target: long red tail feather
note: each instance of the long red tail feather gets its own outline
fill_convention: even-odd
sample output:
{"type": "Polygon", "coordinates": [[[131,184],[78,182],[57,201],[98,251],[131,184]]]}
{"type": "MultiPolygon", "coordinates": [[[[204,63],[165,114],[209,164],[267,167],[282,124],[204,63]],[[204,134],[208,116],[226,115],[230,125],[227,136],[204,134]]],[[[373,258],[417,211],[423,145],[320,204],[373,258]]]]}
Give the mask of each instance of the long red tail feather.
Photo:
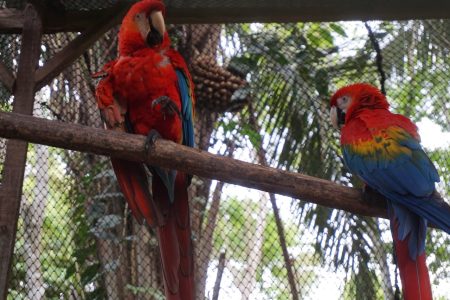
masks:
{"type": "Polygon", "coordinates": [[[135,218],[136,218],[141,225],[144,219],[150,226],[161,223],[163,217],[155,206],[149,191],[149,186],[146,172],[143,164],[116,159],[111,159],[112,165],[122,192],[135,218]]]}
{"type": "Polygon", "coordinates": [[[432,293],[430,280],[428,270],[426,263],[426,254],[424,253],[417,257],[416,260],[410,258],[408,246],[408,235],[403,241],[399,241],[397,232],[398,228],[397,221],[392,229],[392,221],[391,224],[391,228],[393,231],[393,237],[398,267],[402,284],[403,296],[404,300],[432,300],[432,293]]]}
{"type": "Polygon", "coordinates": [[[166,189],[161,180],[156,175],[153,179],[152,185],[153,189],[153,197],[156,207],[160,208],[165,222],[156,228],[159,243],[165,283],[166,300],[193,300],[195,296],[193,249],[191,238],[191,233],[189,215],[189,207],[186,178],[185,174],[178,172],[175,183],[175,198],[174,203],[170,203],[166,189]]]}

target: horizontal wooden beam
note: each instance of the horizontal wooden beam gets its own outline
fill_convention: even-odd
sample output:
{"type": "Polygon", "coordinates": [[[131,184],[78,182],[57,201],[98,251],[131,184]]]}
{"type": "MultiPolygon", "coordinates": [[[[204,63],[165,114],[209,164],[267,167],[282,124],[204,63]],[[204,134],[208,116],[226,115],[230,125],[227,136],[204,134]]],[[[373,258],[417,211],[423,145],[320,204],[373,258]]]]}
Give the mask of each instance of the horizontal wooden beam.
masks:
{"type": "Polygon", "coordinates": [[[450,18],[450,1],[444,0],[411,0],[406,3],[402,0],[299,0],[295,1],[289,0],[237,0],[225,1],[167,0],[168,21],[172,23],[234,23],[265,22],[318,22],[368,20],[394,20],[450,18]]]}
{"type": "MultiPolygon", "coordinates": [[[[111,15],[112,12],[116,10],[115,6],[107,9],[84,11],[46,11],[45,14],[44,33],[49,34],[59,32],[82,32],[90,28],[98,22],[98,20],[103,19],[107,16],[111,15]]],[[[13,33],[20,34],[22,29],[24,20],[23,13],[21,10],[13,9],[0,9],[0,33],[13,33]]],[[[116,20],[114,24],[119,24],[121,20],[116,20]]]]}
{"type": "MultiPolygon", "coordinates": [[[[319,22],[353,20],[394,20],[450,18],[450,0],[411,0],[407,2],[400,0],[304,0],[300,1],[284,0],[234,0],[224,1],[212,0],[208,1],[186,0],[167,0],[167,22],[176,24],[191,23],[228,23],[251,22],[285,22],[312,21],[319,22]]],[[[75,31],[83,31],[88,28],[103,16],[108,15],[112,9],[83,11],[47,11],[45,16],[44,33],[75,31]]],[[[12,9],[0,9],[0,33],[20,33],[23,23],[23,12],[12,9]]]]}
{"type": "Polygon", "coordinates": [[[55,121],[51,121],[18,114],[0,112],[0,137],[24,140],[30,142],[74,150],[110,156],[132,161],[144,162],[166,168],[181,170],[187,173],[264,191],[292,197],[333,208],[339,209],[361,215],[385,218],[387,216],[384,198],[371,201],[364,201],[359,190],[339,185],[333,182],[304,175],[245,162],[187,147],[166,140],[158,139],[146,153],[144,136],[128,134],[55,121]]]}

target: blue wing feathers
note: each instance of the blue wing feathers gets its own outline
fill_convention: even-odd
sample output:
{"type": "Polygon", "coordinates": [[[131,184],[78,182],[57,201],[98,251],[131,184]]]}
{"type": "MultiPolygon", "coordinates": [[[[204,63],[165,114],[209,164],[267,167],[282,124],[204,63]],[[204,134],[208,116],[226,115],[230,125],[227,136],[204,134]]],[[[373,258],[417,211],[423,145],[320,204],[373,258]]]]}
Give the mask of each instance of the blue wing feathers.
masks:
{"type": "Polygon", "coordinates": [[[183,127],[183,145],[191,147],[195,146],[194,136],[193,113],[193,105],[191,93],[188,81],[182,70],[176,70],[178,81],[178,85],[180,93],[182,106],[182,113],[183,121],[182,119],[183,127]]]}
{"type": "Polygon", "coordinates": [[[348,146],[343,147],[344,160],[348,168],[354,173],[358,175],[369,185],[390,200],[391,209],[399,224],[398,237],[401,241],[408,236],[408,241],[410,256],[414,259],[424,251],[425,245],[425,234],[428,221],[450,234],[450,206],[435,192],[435,182],[439,182],[439,176],[433,164],[423,150],[419,142],[405,132],[400,140],[391,140],[398,147],[406,147],[410,151],[405,151],[390,158],[389,147],[382,148],[381,152],[374,152],[369,155],[361,155],[348,146]]]}
{"type": "MultiPolygon", "coordinates": [[[[182,107],[181,106],[182,121],[183,139],[182,143],[187,146],[194,147],[194,137],[193,114],[193,105],[189,85],[187,80],[184,74],[181,70],[176,70],[177,77],[178,81],[178,86],[180,94],[182,107]]],[[[168,170],[153,166],[149,168],[160,177],[164,185],[168,191],[169,200],[172,204],[174,202],[175,192],[174,190],[177,171],[173,170],[168,170]]]]}
{"type": "Polygon", "coordinates": [[[433,164],[425,153],[425,152],[421,150],[413,151],[413,152],[411,160],[413,164],[415,164],[418,169],[425,175],[426,175],[427,179],[432,182],[439,182],[440,180],[439,175],[433,164]]]}

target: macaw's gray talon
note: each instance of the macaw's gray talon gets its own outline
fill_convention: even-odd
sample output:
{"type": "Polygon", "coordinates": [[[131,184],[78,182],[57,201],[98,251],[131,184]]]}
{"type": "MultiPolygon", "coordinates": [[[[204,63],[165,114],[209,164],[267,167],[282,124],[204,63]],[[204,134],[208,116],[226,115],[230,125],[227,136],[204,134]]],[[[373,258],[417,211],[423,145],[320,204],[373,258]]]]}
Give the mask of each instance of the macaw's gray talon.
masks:
{"type": "Polygon", "coordinates": [[[156,140],[160,138],[161,138],[161,136],[158,131],[157,131],[154,129],[152,129],[148,134],[146,138],[145,145],[145,151],[148,153],[151,146],[153,146],[156,140]]]}
{"type": "Polygon", "coordinates": [[[381,197],[383,196],[377,191],[371,187],[366,184],[362,187],[362,196],[363,200],[368,202],[372,202],[381,197]]]}
{"type": "Polygon", "coordinates": [[[161,105],[161,109],[165,120],[165,117],[166,113],[171,116],[175,115],[176,113],[181,120],[181,113],[179,109],[175,103],[172,99],[166,96],[161,96],[153,101],[151,105],[153,110],[158,104],[161,105]]]}

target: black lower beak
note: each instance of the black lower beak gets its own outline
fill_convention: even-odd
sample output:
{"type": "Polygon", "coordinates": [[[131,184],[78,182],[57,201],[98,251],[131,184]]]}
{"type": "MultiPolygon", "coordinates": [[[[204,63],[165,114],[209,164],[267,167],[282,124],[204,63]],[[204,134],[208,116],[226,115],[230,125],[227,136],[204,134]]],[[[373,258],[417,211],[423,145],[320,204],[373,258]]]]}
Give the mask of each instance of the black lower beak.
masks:
{"type": "Polygon", "coordinates": [[[344,112],[339,108],[337,108],[337,117],[338,125],[341,126],[345,124],[345,112],[344,112]]]}
{"type": "Polygon", "coordinates": [[[160,33],[152,26],[151,25],[151,30],[148,34],[146,40],[147,43],[149,47],[152,47],[161,44],[163,39],[160,33]]]}

